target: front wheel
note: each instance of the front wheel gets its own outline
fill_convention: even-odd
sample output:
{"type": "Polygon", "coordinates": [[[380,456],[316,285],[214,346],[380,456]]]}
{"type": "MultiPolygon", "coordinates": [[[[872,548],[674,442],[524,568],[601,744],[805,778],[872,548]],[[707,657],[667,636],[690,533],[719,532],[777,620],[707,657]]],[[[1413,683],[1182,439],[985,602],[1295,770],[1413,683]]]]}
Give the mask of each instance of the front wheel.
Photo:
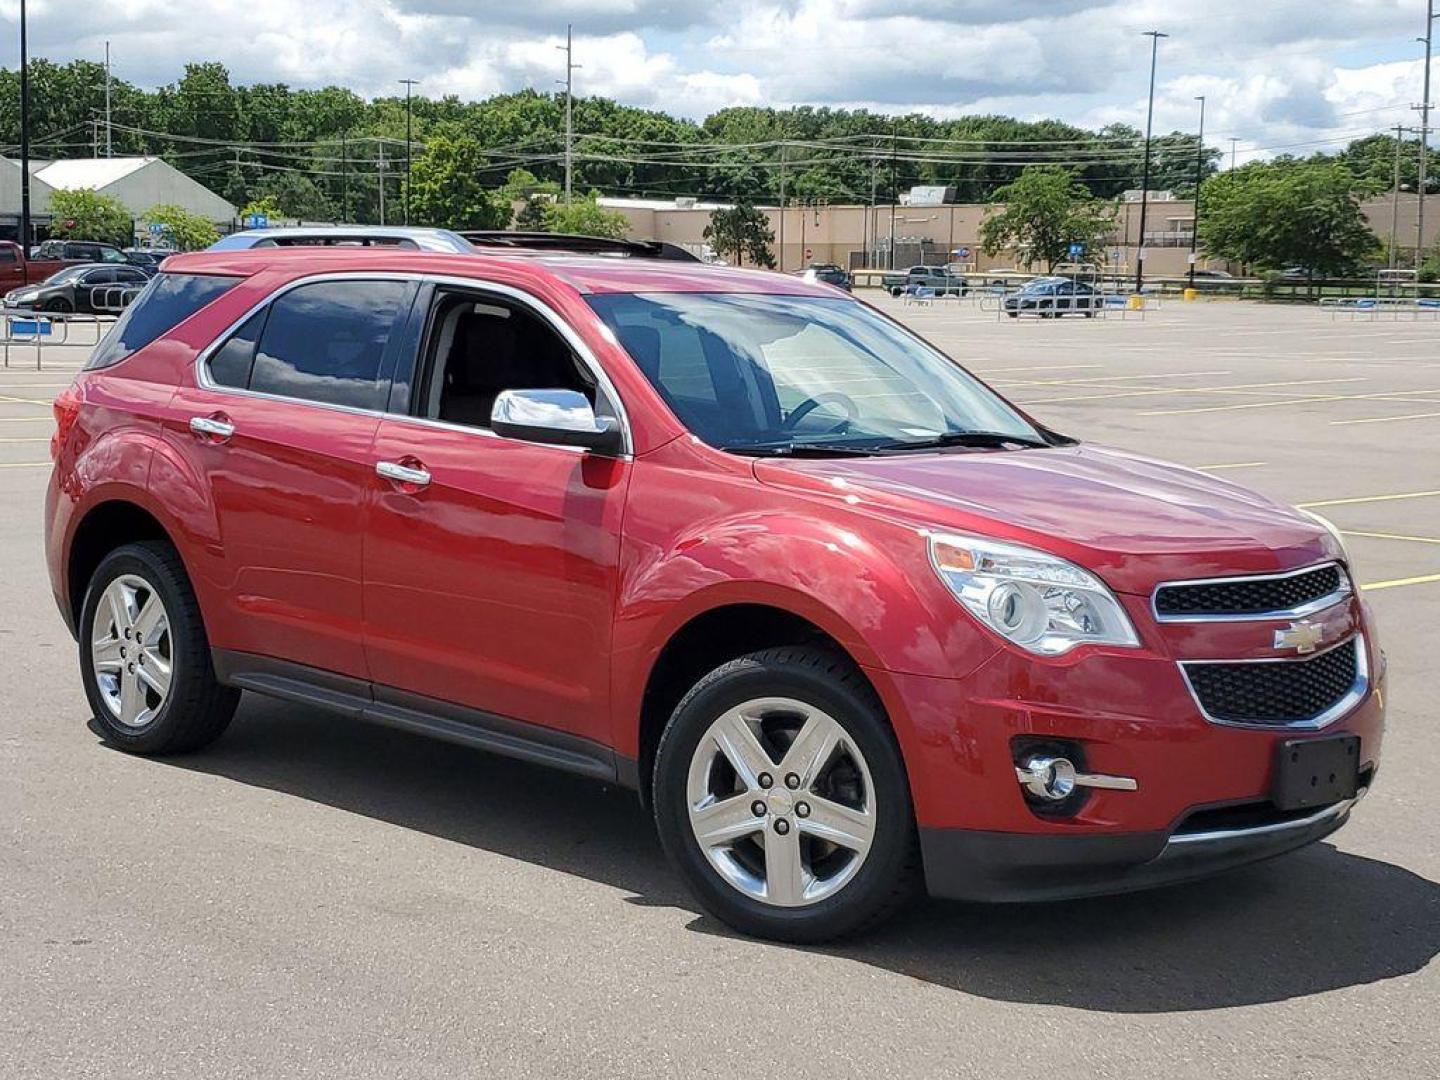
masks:
{"type": "Polygon", "coordinates": [[[44,305],[43,310],[55,313],[70,313],[73,309],[69,301],[63,298],[58,297],[49,301],[44,305]]]}
{"type": "Polygon", "coordinates": [[[83,683],[94,717],[107,740],[122,749],[141,754],[173,753],[200,748],[222,734],[238,705],[239,691],[219,685],[213,670],[208,641],[193,590],[177,553],[166,543],[146,542],[124,545],[107,555],[94,572],[83,604],[79,629],[80,660],[83,683]]]}
{"type": "Polygon", "coordinates": [[[849,660],[818,648],[782,647],[740,657],[707,674],[679,703],[660,741],[654,771],[654,811],[662,845],[706,910],[745,933],[792,942],[816,942],[855,932],[883,920],[913,893],[919,880],[918,854],[908,781],[892,731],[870,684],[849,660]]]}

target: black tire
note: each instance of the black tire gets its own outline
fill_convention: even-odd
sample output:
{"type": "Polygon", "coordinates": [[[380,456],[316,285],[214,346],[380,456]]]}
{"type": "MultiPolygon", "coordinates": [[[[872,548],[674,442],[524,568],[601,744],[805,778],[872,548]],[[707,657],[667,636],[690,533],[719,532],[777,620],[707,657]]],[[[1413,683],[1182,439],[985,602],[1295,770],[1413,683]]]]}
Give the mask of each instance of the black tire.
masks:
{"type": "Polygon", "coordinates": [[[177,552],[166,542],[149,541],[117,547],[100,562],[88,585],[79,623],[79,654],[83,685],[96,723],[108,742],[128,752],[146,755],[180,753],[200,748],[220,737],[233,717],[241,692],[224,686],[216,680],[209,644],[194,591],[177,552]],[[169,644],[172,673],[168,693],[149,721],[136,727],[123,724],[111,711],[102,694],[91,653],[97,611],[108,586],[123,574],[140,578],[161,599],[169,622],[169,644]]]}
{"type": "Polygon", "coordinates": [[[1006,313],[1010,318],[1014,319],[1019,317],[1020,312],[1015,310],[1011,310],[1006,312],[1006,313]]]}
{"type": "Polygon", "coordinates": [[[678,704],[658,744],[653,777],[653,809],[662,847],[705,909],[744,934],[795,943],[815,943],[860,932],[885,920],[917,892],[921,881],[920,857],[908,781],[898,745],[878,697],[857,667],[845,657],[821,648],[786,646],[749,654],[726,663],[701,679],[678,704]],[[725,711],[751,699],[775,696],[788,697],[816,706],[838,722],[866,760],[874,787],[875,831],[868,853],[854,876],[836,892],[805,907],[778,907],[748,895],[727,883],[705,857],[690,825],[686,785],[692,757],[711,725],[725,711]]]}
{"type": "Polygon", "coordinates": [[[63,298],[57,297],[46,302],[43,307],[43,310],[55,313],[68,313],[72,312],[73,308],[70,302],[63,298]]]}

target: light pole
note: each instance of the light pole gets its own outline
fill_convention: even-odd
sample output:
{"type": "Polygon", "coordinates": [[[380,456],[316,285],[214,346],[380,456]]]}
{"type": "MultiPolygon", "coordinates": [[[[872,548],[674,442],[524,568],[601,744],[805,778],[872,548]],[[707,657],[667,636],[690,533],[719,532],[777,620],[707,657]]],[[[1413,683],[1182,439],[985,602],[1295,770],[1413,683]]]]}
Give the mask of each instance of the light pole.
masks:
{"type": "Polygon", "coordinates": [[[573,70],[579,66],[573,63],[573,25],[567,24],[566,44],[561,49],[565,52],[566,74],[564,81],[566,98],[565,107],[564,180],[564,197],[566,207],[570,206],[572,202],[573,170],[573,70]]]}
{"type": "Polygon", "coordinates": [[[406,107],[406,144],[405,171],[402,204],[402,211],[403,223],[408,226],[410,222],[410,197],[412,154],[412,90],[417,81],[409,78],[398,81],[406,87],[405,103],[406,107]]]}
{"type": "Polygon", "coordinates": [[[1150,70],[1149,89],[1142,175],[1140,219],[1136,267],[1135,293],[1140,296],[1143,286],[1148,200],[1148,188],[1150,176],[1154,95],[1159,39],[1170,36],[1157,30],[1143,32],[1152,38],[1152,56],[1150,70]]]}
{"type": "Polygon", "coordinates": [[[1194,210],[1189,258],[1188,287],[1193,290],[1195,286],[1198,234],[1201,206],[1201,188],[1203,181],[1204,149],[1204,125],[1206,97],[1200,94],[1196,99],[1200,104],[1199,125],[1197,145],[1195,180],[1194,210]]]}
{"type": "Polygon", "coordinates": [[[1417,270],[1424,259],[1424,216],[1427,181],[1429,127],[1432,49],[1434,24],[1437,17],[1434,0],[1427,0],[1426,30],[1424,37],[1419,39],[1424,45],[1423,78],[1422,100],[1418,108],[1421,118],[1419,134],[1419,166],[1417,188],[1417,236],[1415,262],[1417,270]]]}
{"type": "Polygon", "coordinates": [[[21,201],[20,244],[24,254],[28,256],[32,237],[29,135],[28,38],[26,0],[20,0],[19,26],[20,30],[20,158],[21,201]]]}

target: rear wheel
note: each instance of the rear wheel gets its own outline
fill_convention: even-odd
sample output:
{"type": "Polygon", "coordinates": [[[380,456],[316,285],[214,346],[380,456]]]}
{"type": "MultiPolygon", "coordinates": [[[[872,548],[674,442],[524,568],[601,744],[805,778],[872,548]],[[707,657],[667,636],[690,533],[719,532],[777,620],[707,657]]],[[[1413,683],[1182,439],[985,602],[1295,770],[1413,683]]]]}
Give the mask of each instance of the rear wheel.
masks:
{"type": "Polygon", "coordinates": [[[94,573],[82,608],[79,633],[82,680],[96,720],[109,741],[131,752],[151,754],[179,752],[198,748],[216,739],[229,723],[238,702],[239,691],[221,686],[215,678],[207,639],[194,593],[177,553],[167,543],[149,542],[125,545],[106,556],[94,573]]]}
{"type": "Polygon", "coordinates": [[[918,856],[907,779],[893,735],[873,690],[851,662],[822,649],[784,647],[751,654],[717,668],[698,683],[676,709],[658,747],[654,779],[654,810],[663,846],[703,905],[718,917],[745,933],[794,942],[815,942],[854,932],[885,918],[913,892],[918,880],[918,856]]]}

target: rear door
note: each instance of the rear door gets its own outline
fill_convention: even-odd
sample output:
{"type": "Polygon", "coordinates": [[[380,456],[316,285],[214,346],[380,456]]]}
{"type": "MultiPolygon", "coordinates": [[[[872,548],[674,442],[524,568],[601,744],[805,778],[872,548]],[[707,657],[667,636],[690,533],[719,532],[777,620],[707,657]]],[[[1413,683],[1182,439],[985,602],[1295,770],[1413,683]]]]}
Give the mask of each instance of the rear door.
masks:
{"type": "Polygon", "coordinates": [[[192,447],[192,458],[207,487],[221,540],[218,610],[207,610],[207,624],[215,648],[276,658],[358,678],[367,678],[362,636],[361,561],[364,508],[373,475],[372,441],[389,391],[398,342],[416,287],[413,281],[391,278],[339,276],[294,284],[247,317],[199,360],[196,384],[179,389],[169,412],[192,447]]]}

